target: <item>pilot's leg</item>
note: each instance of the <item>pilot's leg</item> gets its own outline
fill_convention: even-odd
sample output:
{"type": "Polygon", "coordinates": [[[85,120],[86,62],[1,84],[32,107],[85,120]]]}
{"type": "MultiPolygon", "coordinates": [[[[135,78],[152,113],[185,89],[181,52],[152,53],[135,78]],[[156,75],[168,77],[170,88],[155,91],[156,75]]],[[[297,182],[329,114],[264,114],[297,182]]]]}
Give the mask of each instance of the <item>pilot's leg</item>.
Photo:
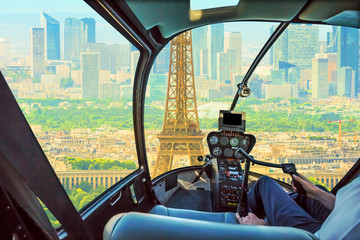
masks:
{"type": "Polygon", "coordinates": [[[312,217],[302,208],[271,178],[263,176],[254,185],[248,193],[248,201],[251,211],[260,218],[267,217],[271,225],[278,226],[289,226],[299,228],[314,233],[320,228],[322,223],[312,217]]]}
{"type": "MultiPolygon", "coordinates": [[[[296,196],[296,198],[293,198],[305,211],[309,213],[312,217],[321,222],[324,222],[331,212],[331,211],[319,202],[313,199],[309,198],[304,195],[296,196]]],[[[317,185],[317,187],[318,187],[325,191],[329,192],[329,191],[321,186],[321,187],[317,185]]]]}

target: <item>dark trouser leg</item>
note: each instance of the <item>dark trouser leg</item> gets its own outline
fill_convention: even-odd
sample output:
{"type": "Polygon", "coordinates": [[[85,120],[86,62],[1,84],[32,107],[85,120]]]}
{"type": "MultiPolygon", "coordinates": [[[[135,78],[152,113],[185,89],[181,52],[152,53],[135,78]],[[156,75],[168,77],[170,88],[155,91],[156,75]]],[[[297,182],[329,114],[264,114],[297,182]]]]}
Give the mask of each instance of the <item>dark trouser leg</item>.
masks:
{"type": "MultiPolygon", "coordinates": [[[[304,195],[299,195],[296,193],[291,193],[290,196],[293,199],[308,213],[314,218],[319,221],[323,223],[328,216],[332,212],[319,202],[313,199],[309,198],[304,195]]],[[[329,192],[328,190],[322,187],[318,186],[320,188],[325,191],[329,192]]]]}
{"type": "Polygon", "coordinates": [[[248,194],[248,201],[251,211],[260,218],[267,217],[272,225],[277,226],[290,226],[306,230],[313,233],[317,231],[321,226],[322,222],[317,220],[312,217],[289,196],[275,181],[268,177],[264,176],[259,179],[250,190],[248,194]]]}

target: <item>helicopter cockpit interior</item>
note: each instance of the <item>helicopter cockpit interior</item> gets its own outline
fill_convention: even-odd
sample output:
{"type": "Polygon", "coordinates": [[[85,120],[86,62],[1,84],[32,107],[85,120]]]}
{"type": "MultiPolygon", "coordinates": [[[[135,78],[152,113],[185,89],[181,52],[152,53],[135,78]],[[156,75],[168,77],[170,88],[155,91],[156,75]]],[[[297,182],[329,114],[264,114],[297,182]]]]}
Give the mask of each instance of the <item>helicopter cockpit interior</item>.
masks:
{"type": "MultiPolygon", "coordinates": [[[[207,1],[185,0],[135,0],[35,1],[32,5],[26,0],[2,3],[0,18],[0,205],[3,214],[0,218],[0,239],[234,239],[332,239],[300,228],[274,224],[265,216],[262,220],[266,226],[239,224],[237,214],[243,219],[252,212],[248,199],[251,189],[263,179],[271,179],[286,193],[302,198],[309,195],[297,178],[303,176],[312,184],[335,196],[356,180],[360,171],[358,130],[360,126],[360,5],[359,1],[307,0],[286,1],[242,0],[207,1]]],[[[352,212],[338,218],[340,223],[350,216],[359,217],[356,203],[352,212]]]]}

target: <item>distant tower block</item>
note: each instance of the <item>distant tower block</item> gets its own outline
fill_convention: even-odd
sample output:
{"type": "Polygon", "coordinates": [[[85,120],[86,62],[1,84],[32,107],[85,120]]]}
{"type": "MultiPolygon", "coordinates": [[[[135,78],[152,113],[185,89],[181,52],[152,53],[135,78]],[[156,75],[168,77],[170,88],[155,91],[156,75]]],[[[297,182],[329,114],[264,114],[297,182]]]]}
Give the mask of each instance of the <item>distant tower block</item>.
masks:
{"type": "Polygon", "coordinates": [[[172,169],[176,165],[180,163],[174,163],[174,155],[187,156],[189,160],[190,165],[196,165],[198,156],[203,156],[204,153],[202,140],[205,136],[201,131],[199,125],[195,89],[192,52],[191,30],[183,33],[171,41],[171,48],[166,107],[163,128],[156,137],[161,141],[152,175],[154,177],[172,169]]]}

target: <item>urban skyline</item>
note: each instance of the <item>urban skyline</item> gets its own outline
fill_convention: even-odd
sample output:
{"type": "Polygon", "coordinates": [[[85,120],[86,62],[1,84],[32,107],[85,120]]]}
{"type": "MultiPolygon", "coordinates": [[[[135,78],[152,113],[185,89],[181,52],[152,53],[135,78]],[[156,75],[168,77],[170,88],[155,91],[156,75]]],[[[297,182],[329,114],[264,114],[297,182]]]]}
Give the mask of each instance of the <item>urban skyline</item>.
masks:
{"type": "MultiPolygon", "coordinates": [[[[287,29],[270,50],[261,64],[270,64],[273,68],[268,77],[253,75],[258,79],[256,87],[262,88],[254,91],[260,93],[254,96],[260,98],[283,97],[304,97],[305,92],[322,84],[322,90],[326,89],[327,94],[320,96],[337,95],[337,88],[340,87],[340,93],[349,97],[356,97],[358,90],[358,71],[355,66],[358,59],[352,55],[355,63],[340,56],[348,56],[350,49],[358,49],[359,38],[351,28],[335,27],[327,35],[327,41],[318,41],[321,27],[314,25],[293,24],[287,29]],[[328,64],[327,72],[328,83],[319,83],[327,77],[317,77],[314,71],[318,71],[314,59],[319,58],[327,58],[328,64]],[[350,36],[350,40],[342,41],[344,33],[350,36]],[[284,91],[279,91],[277,86],[268,86],[269,83],[282,87],[284,91]],[[345,73],[339,66],[343,68],[352,68],[345,73]],[[354,85],[352,92],[348,89],[354,85]],[[336,82],[337,78],[343,81],[336,82]]],[[[82,79],[84,69],[81,65],[80,58],[80,52],[98,52],[100,57],[100,65],[97,84],[99,91],[96,98],[106,99],[117,95],[124,97],[130,94],[122,94],[121,90],[127,92],[132,83],[139,55],[139,51],[130,44],[124,45],[109,45],[95,42],[96,23],[93,18],[66,18],[64,22],[64,53],[60,59],[47,59],[49,52],[57,52],[50,54],[53,58],[57,58],[60,47],[53,47],[59,43],[59,21],[41,11],[41,22],[44,27],[44,35],[45,67],[41,71],[42,66],[34,60],[34,52],[31,56],[30,70],[37,73],[31,74],[40,83],[42,78],[51,79],[47,74],[55,74],[63,78],[71,78],[74,83],[73,98],[82,97],[81,91],[75,89],[88,81],[82,79]],[[107,86],[100,86],[105,82],[107,86]]],[[[231,97],[236,90],[236,82],[240,81],[249,63],[243,61],[247,54],[243,42],[243,34],[239,32],[224,32],[224,24],[216,24],[192,30],[193,40],[194,71],[197,82],[209,80],[210,89],[197,89],[197,95],[203,97],[211,99],[231,97]],[[210,82],[215,79],[215,83],[210,82]]],[[[170,47],[168,43],[155,61],[152,74],[167,74],[170,56],[170,47]]],[[[43,49],[38,46],[31,46],[31,49],[43,49]]],[[[318,96],[315,91],[310,97],[314,98],[318,96]]],[[[162,88],[165,96],[166,81],[162,88]]],[[[273,31],[276,26],[271,26],[269,33],[273,31]]],[[[9,47],[8,42],[3,41],[5,46],[9,47]]],[[[152,86],[159,90],[160,86],[152,86]]],[[[148,92],[147,96],[153,97],[148,92]]]]}

